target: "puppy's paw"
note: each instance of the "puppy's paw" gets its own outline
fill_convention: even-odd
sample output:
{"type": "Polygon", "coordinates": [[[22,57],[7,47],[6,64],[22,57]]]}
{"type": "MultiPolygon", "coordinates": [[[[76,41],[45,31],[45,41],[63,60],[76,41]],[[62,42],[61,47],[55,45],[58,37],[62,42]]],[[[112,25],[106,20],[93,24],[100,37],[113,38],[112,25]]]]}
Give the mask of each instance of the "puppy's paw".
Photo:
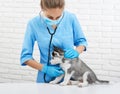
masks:
{"type": "Polygon", "coordinates": [[[78,86],[81,87],[86,87],[88,84],[88,82],[83,82],[85,83],[79,83],[78,86]]]}
{"type": "Polygon", "coordinates": [[[58,84],[54,81],[50,81],[52,82],[48,82],[51,84],[58,84]]]}
{"type": "Polygon", "coordinates": [[[79,82],[78,87],[82,87],[81,88],[83,87],[82,84],[80,84],[79,82]]]}
{"type": "Polygon", "coordinates": [[[72,82],[70,80],[67,85],[72,85],[72,82]]]}
{"type": "Polygon", "coordinates": [[[63,82],[59,84],[62,86],[64,86],[68,84],[64,82],[63,82]]]}

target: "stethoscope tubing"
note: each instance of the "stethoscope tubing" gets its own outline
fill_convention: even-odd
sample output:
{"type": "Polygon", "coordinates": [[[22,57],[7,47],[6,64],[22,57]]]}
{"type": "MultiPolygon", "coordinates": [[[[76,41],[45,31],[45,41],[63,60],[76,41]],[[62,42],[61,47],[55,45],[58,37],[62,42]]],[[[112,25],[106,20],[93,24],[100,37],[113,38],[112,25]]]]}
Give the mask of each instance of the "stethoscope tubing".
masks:
{"type": "MultiPolygon", "coordinates": [[[[43,21],[46,27],[48,32],[51,36],[49,42],[48,55],[48,60],[47,65],[51,64],[50,63],[50,49],[53,37],[57,30],[58,26],[59,25],[61,21],[59,22],[59,23],[54,30],[53,34],[52,32],[51,34],[50,30],[45,22],[43,21]]],[[[49,82],[46,80],[46,74],[44,72],[44,82],[47,83],[49,82]]],[[[40,17],[41,19],[42,17],[41,16],[41,12],[39,13],[40,17]]],[[[62,16],[62,19],[61,20],[64,18],[62,16]]],[[[64,15],[63,14],[63,16],[64,16],[64,15]]]]}
{"type": "MultiPolygon", "coordinates": [[[[51,35],[49,43],[48,56],[48,61],[47,65],[49,65],[50,59],[50,49],[53,37],[53,36],[56,32],[57,31],[57,27],[55,28],[53,33],[52,34],[47,26],[47,29],[50,35],[51,35]]],[[[44,74],[44,79],[45,83],[48,83],[46,79],[46,74],[44,74]]]]}

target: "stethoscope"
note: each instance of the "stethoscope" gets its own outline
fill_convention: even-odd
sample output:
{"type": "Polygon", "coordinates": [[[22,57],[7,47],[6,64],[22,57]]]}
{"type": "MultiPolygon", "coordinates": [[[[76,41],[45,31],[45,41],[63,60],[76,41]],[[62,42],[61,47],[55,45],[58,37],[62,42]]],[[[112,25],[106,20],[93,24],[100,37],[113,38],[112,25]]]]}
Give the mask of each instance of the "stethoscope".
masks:
{"type": "MultiPolygon", "coordinates": [[[[50,30],[47,25],[44,21],[45,20],[41,18],[43,17],[41,17],[41,11],[39,14],[41,19],[43,20],[44,25],[45,24],[47,30],[50,35],[49,45],[48,52],[48,60],[47,65],[51,64],[50,63],[50,50],[53,37],[55,34],[57,30],[58,26],[61,22],[63,18],[64,14],[63,14],[62,18],[55,28],[54,30],[55,31],[51,33],[50,30]]],[[[47,83],[49,82],[46,80],[46,74],[44,74],[44,82],[47,83]]]]}

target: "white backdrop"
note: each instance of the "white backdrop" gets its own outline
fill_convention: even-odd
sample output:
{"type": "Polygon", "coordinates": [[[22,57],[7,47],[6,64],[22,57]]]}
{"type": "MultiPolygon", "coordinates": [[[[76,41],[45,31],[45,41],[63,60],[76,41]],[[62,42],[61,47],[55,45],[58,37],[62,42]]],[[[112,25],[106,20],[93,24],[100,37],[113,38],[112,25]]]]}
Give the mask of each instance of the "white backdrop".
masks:
{"type": "MultiPolygon", "coordinates": [[[[88,47],[87,51],[80,55],[80,58],[84,61],[94,70],[98,77],[99,78],[103,79],[107,79],[111,81],[120,81],[120,0],[66,0],[66,10],[70,11],[76,14],[78,18],[84,33],[88,41],[88,47]]],[[[34,82],[36,79],[36,75],[37,71],[27,66],[25,67],[21,67],[20,65],[20,61],[19,61],[22,44],[23,39],[25,31],[26,25],[29,19],[39,14],[40,9],[39,4],[39,0],[0,0],[0,82],[34,82]]],[[[39,61],[39,54],[37,49],[37,45],[35,45],[34,58],[39,61]]]]}

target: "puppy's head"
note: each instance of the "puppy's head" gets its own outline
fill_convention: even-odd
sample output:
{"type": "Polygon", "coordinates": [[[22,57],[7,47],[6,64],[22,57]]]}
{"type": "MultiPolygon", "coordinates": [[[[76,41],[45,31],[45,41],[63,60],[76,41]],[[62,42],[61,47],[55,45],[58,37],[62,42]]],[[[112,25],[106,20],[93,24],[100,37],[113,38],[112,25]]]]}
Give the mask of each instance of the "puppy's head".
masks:
{"type": "Polygon", "coordinates": [[[60,56],[64,56],[64,51],[62,49],[55,46],[54,45],[54,50],[52,54],[53,56],[53,58],[56,54],[56,53],[60,56]]]}
{"type": "Polygon", "coordinates": [[[55,46],[54,47],[54,51],[52,53],[52,57],[51,64],[53,65],[62,63],[61,60],[64,56],[64,51],[62,49],[55,46]]]}

